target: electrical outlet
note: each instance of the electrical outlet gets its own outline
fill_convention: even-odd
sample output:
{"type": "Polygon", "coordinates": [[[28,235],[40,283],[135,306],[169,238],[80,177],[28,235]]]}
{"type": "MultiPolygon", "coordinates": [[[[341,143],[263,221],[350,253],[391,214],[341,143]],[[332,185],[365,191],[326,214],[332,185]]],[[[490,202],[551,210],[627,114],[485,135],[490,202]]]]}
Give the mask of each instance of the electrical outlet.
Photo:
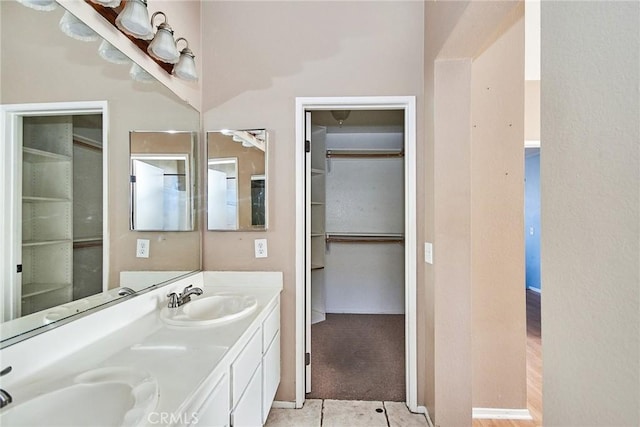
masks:
{"type": "Polygon", "coordinates": [[[425,251],[424,249],[425,257],[425,262],[431,264],[433,264],[433,244],[429,242],[425,242],[425,251]]]}
{"type": "Polygon", "coordinates": [[[145,239],[137,239],[136,256],[136,257],[141,258],[149,258],[150,240],[146,239],[145,239]]]}
{"type": "Polygon", "coordinates": [[[254,243],[255,245],[255,257],[258,258],[266,258],[267,256],[267,239],[255,239],[254,243]]]}

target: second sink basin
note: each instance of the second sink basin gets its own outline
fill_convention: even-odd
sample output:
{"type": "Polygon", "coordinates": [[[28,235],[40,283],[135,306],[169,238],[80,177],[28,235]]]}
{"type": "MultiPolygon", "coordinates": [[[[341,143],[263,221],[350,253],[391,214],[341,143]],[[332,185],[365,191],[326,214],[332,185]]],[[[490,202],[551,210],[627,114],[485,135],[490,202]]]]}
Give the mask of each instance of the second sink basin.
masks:
{"type": "Polygon", "coordinates": [[[128,427],[146,425],[146,417],[156,406],[158,399],[158,383],[146,373],[122,367],[96,369],[79,375],[71,381],[58,388],[35,397],[20,404],[6,408],[0,416],[0,424],[10,426],[114,426],[124,426],[128,427]]]}
{"type": "Polygon", "coordinates": [[[250,296],[226,293],[220,293],[207,297],[201,297],[195,298],[181,307],[175,308],[164,307],[159,314],[161,318],[166,324],[177,326],[210,326],[225,323],[243,318],[253,312],[257,307],[257,300],[254,296],[250,296]]]}

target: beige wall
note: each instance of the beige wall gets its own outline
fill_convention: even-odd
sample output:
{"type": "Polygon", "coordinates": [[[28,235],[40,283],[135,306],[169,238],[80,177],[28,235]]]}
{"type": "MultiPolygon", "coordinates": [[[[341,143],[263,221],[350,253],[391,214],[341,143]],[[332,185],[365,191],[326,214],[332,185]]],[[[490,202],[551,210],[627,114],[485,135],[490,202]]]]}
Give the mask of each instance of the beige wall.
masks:
{"type": "Polygon", "coordinates": [[[640,152],[639,148],[640,134],[640,2],[546,2],[542,1],[541,141],[542,235],[541,255],[543,290],[542,298],[543,376],[544,423],[548,426],[584,426],[589,425],[640,426],[640,152]]]}
{"type": "Polygon", "coordinates": [[[471,147],[471,227],[472,337],[472,407],[511,408],[526,409],[526,334],[524,238],[524,41],[524,18],[520,19],[473,61],[471,89],[472,142],[471,147]]]}
{"type": "Polygon", "coordinates": [[[524,124],[525,126],[524,130],[525,140],[541,141],[540,140],[540,80],[527,80],[525,83],[525,120],[524,124]]]}
{"type": "Polygon", "coordinates": [[[128,65],[116,65],[105,62],[97,54],[98,42],[82,42],[69,38],[57,28],[63,12],[60,8],[52,12],[37,12],[14,2],[1,1],[2,32],[1,85],[0,102],[5,103],[27,103],[108,100],[109,106],[109,127],[108,140],[109,176],[110,286],[116,286],[119,270],[196,270],[200,268],[200,232],[146,233],[129,231],[129,130],[199,130],[199,116],[197,111],[180,101],[163,85],[135,83],[128,77],[128,65]],[[151,239],[150,258],[141,260],[135,257],[136,238],[147,238],[151,239]]]}
{"type": "MultiPolygon", "coordinates": [[[[502,141],[493,141],[493,137],[512,138],[519,130],[522,144],[523,117],[514,117],[515,129],[503,132],[497,125],[505,108],[516,106],[512,114],[522,113],[523,75],[522,52],[517,52],[517,40],[521,35],[522,4],[517,2],[425,2],[425,71],[426,151],[434,153],[425,163],[433,172],[433,183],[427,175],[427,192],[433,195],[432,207],[426,206],[427,236],[434,235],[434,267],[427,266],[425,275],[426,317],[426,360],[425,402],[434,423],[443,426],[470,425],[472,406],[500,408],[509,402],[498,392],[517,389],[516,408],[522,408],[521,393],[526,371],[513,369],[498,378],[479,377],[471,368],[488,363],[489,369],[502,363],[512,367],[522,366],[522,355],[510,353],[502,355],[483,349],[492,340],[510,339],[513,333],[500,322],[511,318],[491,320],[496,308],[491,304],[480,304],[474,299],[479,291],[486,289],[492,277],[486,277],[485,265],[478,262],[484,248],[496,258],[490,261],[500,263],[506,251],[522,244],[522,230],[506,236],[482,235],[484,226],[496,227],[489,215],[506,204],[510,211],[500,218],[509,221],[518,203],[522,214],[522,194],[513,193],[519,175],[521,186],[523,151],[518,159],[514,157],[514,145],[503,153],[502,141]],[[517,73],[520,66],[520,92],[506,97],[506,106],[497,103],[498,95],[485,104],[475,90],[483,79],[493,81],[493,59],[512,66],[500,72],[509,82],[498,83],[500,95],[517,87],[517,73]],[[488,186],[503,167],[516,172],[510,179],[502,178],[501,189],[509,189],[509,193],[495,192],[488,186]],[[490,144],[494,157],[479,156],[474,144],[490,144]],[[479,119],[487,125],[487,132],[479,133],[472,127],[472,118],[479,119]],[[479,205],[476,197],[479,193],[491,195],[479,205]],[[484,328],[479,329],[476,320],[482,320],[484,328]],[[512,53],[517,56],[510,59],[504,56],[512,53]]],[[[505,295],[491,292],[491,296],[505,304],[520,305],[519,316],[523,316],[523,299],[512,293],[505,295]]],[[[518,265],[510,266],[509,275],[517,280],[518,265]]],[[[522,222],[522,217],[509,228],[515,231],[522,222]]],[[[523,275],[524,267],[521,263],[519,275],[523,275]]],[[[519,260],[510,255],[508,261],[519,260]]],[[[500,280],[500,288],[507,285],[500,280]]],[[[525,340],[522,329],[521,344],[525,340]]]]}
{"type": "MultiPolygon", "coordinates": [[[[266,128],[270,131],[269,162],[269,230],[265,232],[206,232],[204,238],[204,269],[275,270],[284,271],[284,290],[282,296],[282,380],[276,399],[290,401],[295,400],[295,242],[294,238],[295,208],[294,109],[296,96],[318,96],[415,95],[418,102],[418,132],[419,156],[423,155],[422,143],[423,137],[423,3],[417,2],[203,2],[204,37],[202,46],[207,46],[204,67],[203,117],[205,130],[228,128],[266,128]],[[269,258],[254,259],[253,242],[254,238],[267,238],[269,258]]],[[[421,204],[424,191],[421,185],[418,190],[421,204]]],[[[425,221],[421,212],[418,221],[425,221]]]]}

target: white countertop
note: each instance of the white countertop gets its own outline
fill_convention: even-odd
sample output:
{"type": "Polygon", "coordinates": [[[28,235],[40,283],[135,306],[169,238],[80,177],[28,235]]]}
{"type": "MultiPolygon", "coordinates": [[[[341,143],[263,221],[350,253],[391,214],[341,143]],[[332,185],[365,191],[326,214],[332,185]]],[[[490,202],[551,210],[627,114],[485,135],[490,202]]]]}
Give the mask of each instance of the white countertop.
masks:
{"type": "Polygon", "coordinates": [[[156,295],[160,306],[120,328],[69,354],[32,374],[21,378],[5,389],[11,393],[14,400],[11,405],[15,405],[60,386],[60,382],[89,370],[105,367],[129,367],[146,372],[156,379],[159,387],[159,400],[154,412],[161,413],[178,414],[195,409],[192,400],[201,387],[210,386],[223,374],[248,341],[256,327],[262,322],[275,304],[283,286],[271,284],[256,286],[249,285],[255,281],[237,282],[231,286],[227,280],[218,281],[205,277],[205,283],[222,283],[227,285],[203,285],[204,297],[221,292],[231,292],[242,295],[254,295],[257,300],[257,308],[245,317],[232,322],[213,326],[194,328],[168,326],[159,317],[160,309],[167,299],[156,295]]]}

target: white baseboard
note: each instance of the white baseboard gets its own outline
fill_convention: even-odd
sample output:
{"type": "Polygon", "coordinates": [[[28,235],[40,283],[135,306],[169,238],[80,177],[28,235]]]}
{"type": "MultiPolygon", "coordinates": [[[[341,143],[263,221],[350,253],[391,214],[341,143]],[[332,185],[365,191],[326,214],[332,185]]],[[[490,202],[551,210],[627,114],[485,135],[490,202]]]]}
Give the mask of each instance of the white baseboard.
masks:
{"type": "Polygon", "coordinates": [[[283,409],[296,409],[296,407],[295,402],[283,401],[273,401],[272,406],[272,408],[283,409]]]}
{"type": "Polygon", "coordinates": [[[527,286],[526,290],[530,290],[539,294],[541,294],[541,289],[539,288],[533,287],[531,286],[527,286]]]}
{"type": "Polygon", "coordinates": [[[429,427],[434,427],[434,425],[429,415],[427,408],[424,406],[417,406],[417,412],[425,415],[429,427]]]}
{"type": "Polygon", "coordinates": [[[512,409],[490,408],[473,408],[472,413],[472,417],[475,419],[506,419],[527,420],[531,420],[533,419],[528,409],[512,409]]]}

